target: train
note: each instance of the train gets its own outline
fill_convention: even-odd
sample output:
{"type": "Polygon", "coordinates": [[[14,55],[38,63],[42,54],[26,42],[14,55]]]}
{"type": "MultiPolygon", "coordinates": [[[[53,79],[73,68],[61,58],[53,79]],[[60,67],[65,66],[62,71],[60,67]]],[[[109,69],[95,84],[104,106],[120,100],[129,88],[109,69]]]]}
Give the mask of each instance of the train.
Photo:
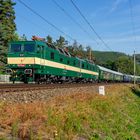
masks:
{"type": "Polygon", "coordinates": [[[82,59],[78,57],[73,56],[71,53],[69,53],[67,49],[58,48],[40,39],[36,39],[35,37],[30,41],[13,41],[9,43],[7,59],[7,67],[6,72],[11,75],[10,79],[14,84],[17,80],[18,82],[31,83],[54,83],[73,82],[77,83],[78,82],[84,82],[82,83],[89,82],[133,82],[135,77],[136,82],[140,82],[140,76],[137,76],[129,75],[114,71],[98,65],[91,61],[86,59],[82,59]]]}

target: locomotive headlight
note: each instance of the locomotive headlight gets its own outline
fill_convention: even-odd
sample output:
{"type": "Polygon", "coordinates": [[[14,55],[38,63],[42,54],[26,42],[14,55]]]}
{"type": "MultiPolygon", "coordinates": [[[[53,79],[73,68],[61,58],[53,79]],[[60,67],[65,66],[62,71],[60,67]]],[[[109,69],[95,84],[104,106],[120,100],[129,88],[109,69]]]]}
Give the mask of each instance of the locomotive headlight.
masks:
{"type": "Polygon", "coordinates": [[[6,69],[6,73],[9,74],[13,73],[12,72],[12,69],[6,69]]]}
{"type": "Polygon", "coordinates": [[[32,74],[32,69],[25,69],[24,72],[26,74],[32,74]]]}

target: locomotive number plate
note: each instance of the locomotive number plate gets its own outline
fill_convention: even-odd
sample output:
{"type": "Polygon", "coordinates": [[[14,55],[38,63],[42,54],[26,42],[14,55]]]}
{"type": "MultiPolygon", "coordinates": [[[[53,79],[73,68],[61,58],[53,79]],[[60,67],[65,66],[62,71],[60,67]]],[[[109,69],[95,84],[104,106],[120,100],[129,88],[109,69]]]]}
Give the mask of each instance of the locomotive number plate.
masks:
{"type": "Polygon", "coordinates": [[[25,67],[25,64],[18,64],[18,67],[25,67]]]}

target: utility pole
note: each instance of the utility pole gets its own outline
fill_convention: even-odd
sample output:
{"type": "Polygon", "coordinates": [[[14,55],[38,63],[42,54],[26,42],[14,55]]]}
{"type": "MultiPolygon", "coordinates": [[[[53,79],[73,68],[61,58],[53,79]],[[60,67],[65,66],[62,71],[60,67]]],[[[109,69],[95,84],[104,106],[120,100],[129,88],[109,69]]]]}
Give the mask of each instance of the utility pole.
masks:
{"type": "Polygon", "coordinates": [[[135,49],[134,52],[134,88],[136,83],[135,78],[135,76],[136,72],[135,74],[136,70],[136,64],[135,53],[135,49]]]}
{"type": "Polygon", "coordinates": [[[89,50],[89,59],[91,60],[92,59],[91,56],[92,55],[91,52],[91,47],[89,50]]]}

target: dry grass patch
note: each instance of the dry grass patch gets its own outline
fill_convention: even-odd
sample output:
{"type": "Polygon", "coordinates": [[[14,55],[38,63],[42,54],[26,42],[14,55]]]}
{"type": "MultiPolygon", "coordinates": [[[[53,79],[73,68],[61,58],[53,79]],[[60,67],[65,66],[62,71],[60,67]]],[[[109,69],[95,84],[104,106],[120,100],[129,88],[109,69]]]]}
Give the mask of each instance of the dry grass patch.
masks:
{"type": "MultiPolygon", "coordinates": [[[[97,139],[113,140],[115,139],[126,140],[126,139],[130,140],[140,139],[140,115],[140,98],[135,94],[131,92],[130,85],[114,85],[106,88],[106,96],[100,96],[96,94],[90,94],[76,93],[71,95],[63,96],[59,96],[54,98],[46,103],[44,102],[38,102],[23,104],[15,104],[11,105],[4,103],[0,104],[0,126],[5,129],[9,129],[12,136],[15,137],[31,139],[45,139],[49,138],[56,139],[69,140],[81,138],[92,140],[97,139]]],[[[137,92],[140,91],[138,87],[137,92]]]]}

